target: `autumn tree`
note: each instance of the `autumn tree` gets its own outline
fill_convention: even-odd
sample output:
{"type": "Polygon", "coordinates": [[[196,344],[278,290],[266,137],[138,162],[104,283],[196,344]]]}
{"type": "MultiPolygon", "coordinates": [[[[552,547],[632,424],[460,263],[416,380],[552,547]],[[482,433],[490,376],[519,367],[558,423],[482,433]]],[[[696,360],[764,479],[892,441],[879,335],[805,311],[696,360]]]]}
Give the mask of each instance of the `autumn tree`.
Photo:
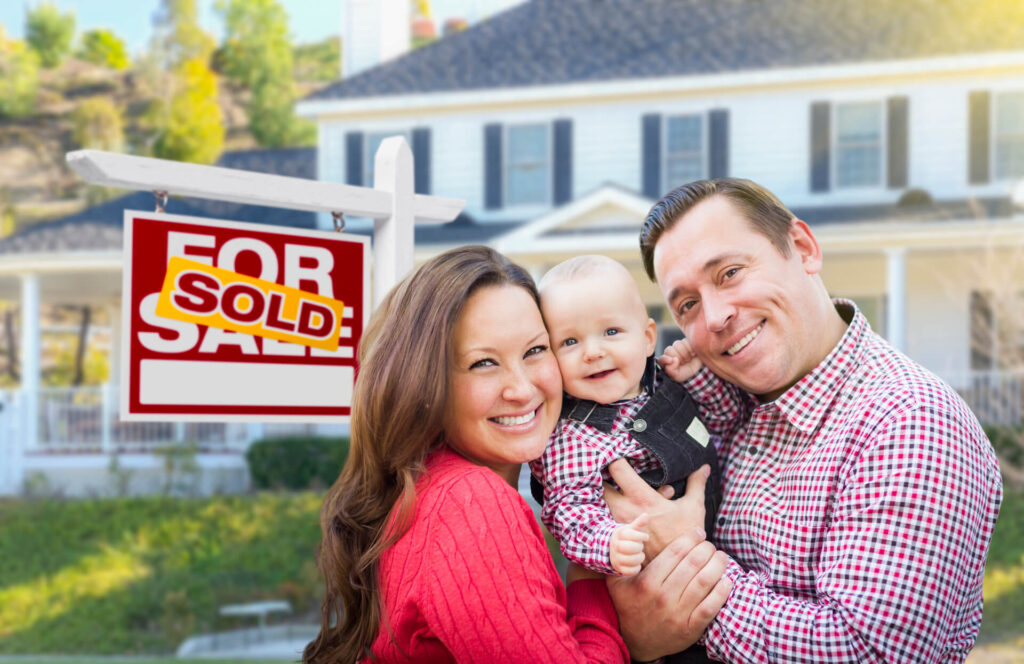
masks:
{"type": "Polygon", "coordinates": [[[167,69],[177,69],[189,60],[199,60],[206,66],[215,47],[215,41],[212,36],[203,30],[199,24],[196,0],[160,0],[159,6],[153,17],[153,35],[151,44],[152,50],[161,64],[167,69]]]}
{"type": "Polygon", "coordinates": [[[217,101],[217,80],[202,59],[197,58],[183,62],[173,83],[175,89],[169,102],[157,101],[154,113],[159,130],[154,147],[155,157],[200,163],[213,163],[219,156],[223,145],[225,132],[222,112],[217,101]]]}
{"type": "Polygon", "coordinates": [[[81,44],[77,55],[81,59],[94,64],[120,70],[127,69],[131,63],[125,43],[113,31],[106,29],[93,29],[84,33],[81,38],[81,44]]]}
{"type": "Polygon", "coordinates": [[[29,9],[26,16],[25,32],[27,44],[38,54],[41,64],[48,69],[57,66],[70,52],[75,29],[75,16],[73,12],[63,13],[52,2],[44,2],[33,9],[29,9]]]}
{"type": "Polygon", "coordinates": [[[123,120],[119,110],[109,98],[95,97],[84,101],[76,107],[72,114],[72,139],[78,147],[113,151],[121,151],[124,141],[123,120]]]}
{"type": "Polygon", "coordinates": [[[0,25],[0,117],[19,117],[31,114],[34,110],[39,77],[38,72],[39,66],[38,57],[34,51],[26,46],[26,42],[7,38],[2,25],[0,25]]]}
{"type": "Polygon", "coordinates": [[[216,6],[224,17],[226,32],[222,53],[222,67],[225,75],[250,91],[251,95],[247,107],[251,133],[261,145],[272,147],[315,141],[315,128],[307,121],[300,121],[294,114],[295,89],[293,78],[293,52],[288,36],[287,14],[277,0],[219,0],[216,6]]]}

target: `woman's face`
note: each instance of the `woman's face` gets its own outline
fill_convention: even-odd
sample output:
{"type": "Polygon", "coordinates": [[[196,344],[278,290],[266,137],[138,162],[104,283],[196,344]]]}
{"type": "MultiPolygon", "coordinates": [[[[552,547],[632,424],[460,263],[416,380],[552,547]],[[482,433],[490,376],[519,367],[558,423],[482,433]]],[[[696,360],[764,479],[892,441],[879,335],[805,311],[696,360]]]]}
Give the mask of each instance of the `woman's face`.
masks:
{"type": "Polygon", "coordinates": [[[561,406],[561,379],[539,309],[530,294],[520,286],[502,285],[480,288],[468,299],[454,330],[454,362],[450,371],[451,391],[445,418],[445,435],[450,445],[469,460],[492,469],[511,483],[515,483],[522,463],[540,456],[557,421],[561,406]]]}

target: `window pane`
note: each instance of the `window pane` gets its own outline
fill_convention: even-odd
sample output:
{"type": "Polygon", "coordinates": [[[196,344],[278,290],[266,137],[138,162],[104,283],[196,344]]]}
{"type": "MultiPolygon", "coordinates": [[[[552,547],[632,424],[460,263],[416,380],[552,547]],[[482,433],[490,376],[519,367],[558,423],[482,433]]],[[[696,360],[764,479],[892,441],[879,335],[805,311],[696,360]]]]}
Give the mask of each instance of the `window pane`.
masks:
{"type": "Polygon", "coordinates": [[[883,147],[881,130],[882,116],[882,107],[880,101],[867,103],[841,104],[836,106],[836,181],[838,187],[876,186],[881,184],[882,174],[881,160],[883,147]]]}
{"type": "Polygon", "coordinates": [[[669,157],[666,163],[666,178],[667,176],[666,188],[673,188],[692,181],[702,179],[703,175],[703,161],[700,154],[687,156],[669,157]]]}
{"type": "Polygon", "coordinates": [[[676,153],[702,150],[702,124],[700,115],[670,117],[667,122],[667,152],[670,156],[676,153]]]}
{"type": "Polygon", "coordinates": [[[997,95],[996,102],[995,170],[997,179],[1017,178],[1024,177],[1024,91],[997,95]]]}
{"type": "Polygon", "coordinates": [[[527,204],[543,204],[548,202],[549,168],[548,130],[546,125],[526,125],[508,127],[508,155],[506,163],[507,194],[506,201],[508,205],[527,204]]]}
{"type": "Polygon", "coordinates": [[[508,204],[547,203],[547,169],[545,165],[518,166],[510,165],[508,172],[508,204]]]}
{"type": "Polygon", "coordinates": [[[510,163],[515,164],[526,162],[539,162],[547,160],[547,134],[545,125],[531,125],[529,126],[510,127],[508,135],[509,159],[510,163]]]}

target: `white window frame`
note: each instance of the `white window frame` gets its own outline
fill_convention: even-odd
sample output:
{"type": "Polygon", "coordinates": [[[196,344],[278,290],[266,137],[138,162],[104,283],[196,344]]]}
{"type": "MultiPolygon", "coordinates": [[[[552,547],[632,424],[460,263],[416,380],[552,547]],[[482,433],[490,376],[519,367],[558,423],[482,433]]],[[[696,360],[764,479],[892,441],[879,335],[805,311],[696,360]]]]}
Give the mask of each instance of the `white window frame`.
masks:
{"type": "Polygon", "coordinates": [[[378,131],[364,131],[363,153],[363,178],[364,186],[370,187],[374,186],[373,178],[375,170],[374,166],[376,150],[371,152],[371,137],[376,137],[387,138],[393,136],[402,136],[411,145],[410,131],[406,130],[382,130],[378,131]]]}
{"type": "Polygon", "coordinates": [[[551,122],[524,122],[524,123],[505,124],[503,134],[502,157],[502,199],[503,207],[524,207],[550,205],[552,200],[552,182],[554,162],[554,149],[551,122]],[[546,146],[546,160],[543,165],[545,174],[544,181],[545,191],[541,200],[520,202],[510,200],[510,191],[509,180],[511,171],[510,156],[511,158],[510,139],[513,129],[539,127],[543,129],[546,146]]]}
{"type": "Polygon", "coordinates": [[[888,175],[887,170],[888,138],[887,134],[888,112],[887,105],[884,100],[872,99],[864,100],[850,100],[835,102],[831,105],[831,145],[830,149],[831,157],[831,180],[836,190],[872,190],[885,188],[888,175]],[[841,106],[876,104],[880,110],[879,117],[879,141],[878,169],[879,177],[878,183],[849,185],[841,184],[839,176],[840,153],[839,128],[839,111],[841,106]]]}
{"type": "Polygon", "coordinates": [[[696,179],[704,179],[708,178],[709,146],[710,139],[708,113],[701,111],[699,112],[665,114],[662,119],[661,137],[661,167],[662,191],[666,191],[687,183],[681,182],[669,182],[669,122],[674,119],[695,117],[701,121],[701,142],[699,159],[700,167],[699,175],[696,179]]]}
{"type": "MultiPolygon", "coordinates": [[[[1024,178],[1024,173],[1017,175],[1004,174],[999,172],[998,150],[1000,139],[1004,135],[999,132],[998,121],[998,107],[1000,98],[1011,95],[1024,97],[1024,90],[1018,89],[998,91],[992,93],[992,101],[990,111],[990,131],[991,137],[990,164],[993,182],[1015,181],[1024,178]]],[[[1024,132],[1011,135],[1024,139],[1024,132]]]]}

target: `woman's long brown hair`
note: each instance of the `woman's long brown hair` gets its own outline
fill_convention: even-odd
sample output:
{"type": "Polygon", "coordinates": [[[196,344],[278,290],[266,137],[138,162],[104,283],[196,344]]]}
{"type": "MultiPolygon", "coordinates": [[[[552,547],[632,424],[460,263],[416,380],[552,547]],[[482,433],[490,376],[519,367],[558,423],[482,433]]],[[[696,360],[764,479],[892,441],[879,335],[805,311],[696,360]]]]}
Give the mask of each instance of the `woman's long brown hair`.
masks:
{"type": "Polygon", "coordinates": [[[443,442],[443,420],[449,396],[448,381],[454,327],[468,297],[480,287],[508,284],[524,288],[538,301],[537,291],[529,274],[497,252],[481,245],[453,249],[428,261],[403,280],[387,295],[365,329],[359,348],[360,367],[353,394],[350,454],[340,476],[326,495],[321,511],[322,538],[317,553],[318,565],[327,590],[321,606],[321,631],[305,649],[302,660],[308,664],[350,664],[366,656],[381,626],[383,608],[379,590],[378,566],[382,554],[406,532],[414,515],[416,503],[415,483],[423,471],[425,456],[443,442]]]}

